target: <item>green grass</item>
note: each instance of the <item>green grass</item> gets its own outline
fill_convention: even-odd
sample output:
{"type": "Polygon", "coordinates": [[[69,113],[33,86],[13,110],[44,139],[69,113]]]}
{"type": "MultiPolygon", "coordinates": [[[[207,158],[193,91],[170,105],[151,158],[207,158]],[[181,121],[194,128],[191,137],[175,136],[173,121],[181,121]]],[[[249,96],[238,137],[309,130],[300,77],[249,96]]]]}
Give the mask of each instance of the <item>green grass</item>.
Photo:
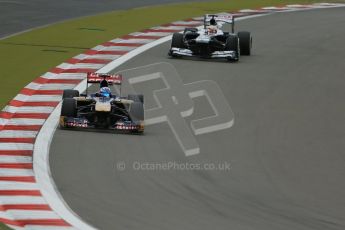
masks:
{"type": "Polygon", "coordinates": [[[12,230],[5,225],[6,224],[1,223],[0,224],[0,230],[12,230]]]}
{"type": "Polygon", "coordinates": [[[229,11],[247,8],[298,3],[309,3],[318,1],[298,0],[286,0],[282,1],[274,0],[225,0],[221,1],[208,3],[192,3],[161,6],[146,8],[140,8],[123,11],[116,11],[95,16],[82,18],[75,20],[56,24],[2,40],[0,40],[0,61],[1,65],[0,80],[0,108],[4,107],[8,101],[12,99],[25,85],[57,65],[68,59],[89,49],[101,43],[120,36],[143,29],[180,19],[184,19],[195,16],[200,16],[206,13],[229,11]]]}

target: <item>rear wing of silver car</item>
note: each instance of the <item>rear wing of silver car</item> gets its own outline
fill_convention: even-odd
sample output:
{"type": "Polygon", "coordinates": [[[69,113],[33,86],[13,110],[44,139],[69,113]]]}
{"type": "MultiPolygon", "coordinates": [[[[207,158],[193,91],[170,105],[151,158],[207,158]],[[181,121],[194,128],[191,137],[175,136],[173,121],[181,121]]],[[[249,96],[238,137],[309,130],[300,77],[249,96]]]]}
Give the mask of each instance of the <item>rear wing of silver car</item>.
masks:
{"type": "Polygon", "coordinates": [[[213,20],[216,22],[221,22],[222,24],[224,23],[231,24],[231,29],[233,34],[235,31],[235,16],[230,14],[207,14],[205,15],[204,16],[204,29],[206,29],[206,26],[210,24],[213,20]]]}

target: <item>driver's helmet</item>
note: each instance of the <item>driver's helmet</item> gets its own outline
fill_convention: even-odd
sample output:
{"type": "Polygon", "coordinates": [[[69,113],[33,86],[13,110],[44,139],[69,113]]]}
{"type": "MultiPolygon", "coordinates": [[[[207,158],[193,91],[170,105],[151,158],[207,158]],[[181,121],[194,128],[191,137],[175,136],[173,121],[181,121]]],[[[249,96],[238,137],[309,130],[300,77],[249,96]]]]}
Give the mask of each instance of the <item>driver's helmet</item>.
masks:
{"type": "Polygon", "coordinates": [[[100,95],[103,97],[111,97],[111,91],[109,87],[102,87],[100,90],[100,95]]]}
{"type": "Polygon", "coordinates": [[[217,23],[214,17],[213,16],[210,20],[210,25],[215,26],[217,25],[217,23]]]}

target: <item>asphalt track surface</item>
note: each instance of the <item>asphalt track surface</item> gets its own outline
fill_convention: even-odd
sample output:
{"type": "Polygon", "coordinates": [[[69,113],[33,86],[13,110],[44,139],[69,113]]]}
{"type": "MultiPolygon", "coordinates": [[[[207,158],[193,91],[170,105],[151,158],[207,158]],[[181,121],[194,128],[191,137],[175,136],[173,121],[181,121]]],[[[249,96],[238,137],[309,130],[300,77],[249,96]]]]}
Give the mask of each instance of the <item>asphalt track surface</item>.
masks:
{"type": "MultiPolygon", "coordinates": [[[[116,135],[107,133],[81,132],[57,130],[51,146],[50,159],[52,175],[62,196],[72,209],[86,221],[100,229],[187,229],[224,229],[248,230],[257,229],[292,230],[345,229],[345,160],[344,153],[345,145],[344,68],[345,52],[344,40],[345,8],[276,14],[238,22],[238,28],[252,31],[255,40],[255,48],[252,56],[242,58],[239,63],[216,62],[209,60],[184,60],[167,58],[168,42],[152,49],[133,59],[119,68],[124,69],[165,61],[175,65],[185,84],[208,78],[218,83],[227,99],[235,115],[234,127],[225,130],[197,136],[201,151],[197,156],[185,157],[168,125],[162,124],[148,126],[144,136],[116,135]],[[134,161],[143,162],[231,162],[231,171],[136,171],[131,168],[134,161]],[[126,171],[116,170],[116,162],[126,161],[126,171]]],[[[202,99],[195,101],[196,117],[210,113],[206,103],[202,99]]]]}
{"type": "MultiPolygon", "coordinates": [[[[96,0],[98,1],[90,0],[58,0],[60,1],[52,0],[0,0],[0,38],[1,38],[37,27],[43,26],[65,20],[79,17],[86,16],[114,10],[121,10],[130,9],[134,7],[140,7],[171,3],[186,2],[182,0],[129,0],[96,0]]],[[[196,0],[188,0],[188,2],[198,1],[196,0]]]]}

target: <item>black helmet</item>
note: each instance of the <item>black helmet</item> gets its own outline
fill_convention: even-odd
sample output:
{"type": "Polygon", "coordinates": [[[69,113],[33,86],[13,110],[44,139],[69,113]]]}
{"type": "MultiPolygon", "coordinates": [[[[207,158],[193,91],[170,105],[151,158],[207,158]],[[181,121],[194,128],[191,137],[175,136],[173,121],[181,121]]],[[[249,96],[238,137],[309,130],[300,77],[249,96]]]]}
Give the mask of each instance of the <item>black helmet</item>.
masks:
{"type": "Polygon", "coordinates": [[[214,17],[213,16],[210,20],[210,25],[214,25],[213,26],[217,25],[217,23],[214,17]]]}

